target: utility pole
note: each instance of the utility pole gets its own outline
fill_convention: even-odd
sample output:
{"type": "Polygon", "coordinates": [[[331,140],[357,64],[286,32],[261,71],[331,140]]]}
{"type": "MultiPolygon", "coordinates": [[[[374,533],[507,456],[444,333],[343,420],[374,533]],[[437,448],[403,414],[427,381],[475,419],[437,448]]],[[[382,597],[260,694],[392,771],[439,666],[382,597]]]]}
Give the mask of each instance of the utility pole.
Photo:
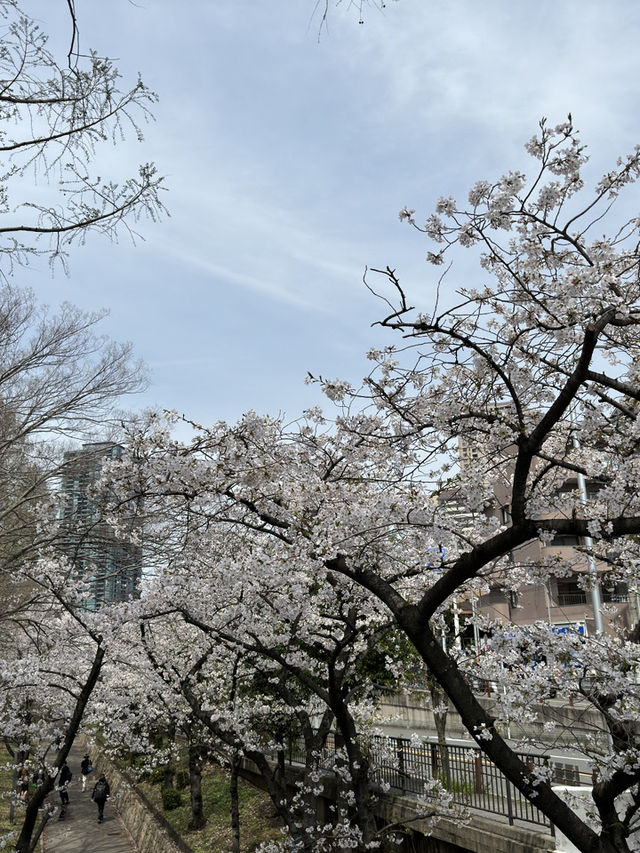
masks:
{"type": "MultiPolygon", "coordinates": [[[[602,634],[604,630],[602,611],[602,603],[600,587],[596,563],[592,553],[593,549],[593,540],[590,536],[586,535],[581,537],[583,546],[587,554],[587,561],[588,571],[591,582],[591,601],[594,614],[594,619],[596,635],[602,634]]],[[[577,482],[580,499],[580,503],[583,509],[586,510],[588,499],[585,476],[581,472],[577,472],[577,482]]],[[[572,431],[572,444],[575,449],[579,449],[580,445],[574,431],[572,431]]]]}

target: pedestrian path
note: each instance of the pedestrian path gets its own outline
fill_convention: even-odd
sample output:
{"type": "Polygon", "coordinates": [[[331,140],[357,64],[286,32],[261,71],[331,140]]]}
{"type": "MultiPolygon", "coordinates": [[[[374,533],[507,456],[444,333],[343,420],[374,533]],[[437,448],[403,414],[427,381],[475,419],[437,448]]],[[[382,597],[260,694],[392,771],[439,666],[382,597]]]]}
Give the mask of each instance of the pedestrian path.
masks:
{"type": "MultiPolygon", "coordinates": [[[[59,809],[49,821],[44,833],[44,853],[136,853],[136,848],[113,805],[113,798],[108,801],[105,807],[103,823],[98,824],[98,812],[96,804],[91,801],[91,793],[97,777],[96,772],[92,773],[88,781],[85,793],[81,789],[80,764],[84,753],[80,746],[73,746],[68,759],[68,763],[73,775],[69,788],[69,803],[63,820],[58,819],[59,809]]],[[[58,808],[61,802],[58,792],[54,790],[48,799],[58,808]]]]}

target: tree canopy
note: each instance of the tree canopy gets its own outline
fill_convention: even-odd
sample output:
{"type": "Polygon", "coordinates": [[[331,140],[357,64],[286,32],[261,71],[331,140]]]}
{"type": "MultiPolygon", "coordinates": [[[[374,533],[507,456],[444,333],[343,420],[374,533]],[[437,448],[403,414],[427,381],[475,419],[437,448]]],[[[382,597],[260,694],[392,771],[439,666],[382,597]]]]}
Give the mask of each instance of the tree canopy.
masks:
{"type": "MultiPolygon", "coordinates": [[[[267,580],[283,612],[304,603],[310,615],[322,588],[354,597],[373,615],[382,603],[419,653],[429,673],[459,713],[471,736],[502,772],[582,850],[627,851],[638,808],[637,672],[640,661],[637,643],[613,620],[602,635],[559,634],[547,621],[523,626],[497,621],[483,626],[495,639],[479,660],[443,647],[440,634],[454,599],[465,600],[488,589],[496,579],[513,590],[578,571],[586,589],[596,578],[582,570],[588,557],[609,577],[636,584],[640,515],[638,503],[638,218],[616,222],[615,201],[639,177],[640,149],[623,159],[588,194],[582,183],[586,152],[570,121],[553,128],[544,121],[526,149],[536,163],[532,177],[514,171],[493,182],[481,181],[471,189],[466,206],[444,197],[422,226],[409,208],[399,214],[436,244],[427,257],[436,267],[461,247],[479,253],[478,283],[452,295],[441,278],[438,301],[430,312],[414,310],[394,268],[371,272],[367,282],[389,306],[380,323],[402,337],[403,342],[369,353],[375,367],[359,390],[343,380],[318,379],[338,409],[332,417],[314,409],[292,424],[250,413],[235,425],[196,426],[191,443],[176,442],[158,417],[131,439],[130,461],[111,473],[123,499],[142,495],[146,506],[185,514],[198,553],[208,553],[236,591],[260,577],[267,580]],[[596,823],[582,821],[541,770],[528,767],[504,738],[505,721],[528,715],[532,699],[553,696],[584,698],[600,712],[604,735],[579,744],[598,772],[593,791],[596,823]],[[508,689],[490,714],[474,693],[468,675],[488,672],[508,689]],[[581,544],[562,555],[543,551],[556,535],[573,535],[581,544]],[[555,665],[530,666],[533,649],[542,649],[555,665]],[[537,541],[543,548],[540,560],[527,558],[522,547],[537,541]],[[589,486],[587,498],[577,484],[581,477],[589,486]],[[378,272],[387,290],[371,283],[378,272]],[[460,448],[471,451],[460,465],[460,448]]],[[[190,573],[188,560],[171,570],[190,573]]]]}

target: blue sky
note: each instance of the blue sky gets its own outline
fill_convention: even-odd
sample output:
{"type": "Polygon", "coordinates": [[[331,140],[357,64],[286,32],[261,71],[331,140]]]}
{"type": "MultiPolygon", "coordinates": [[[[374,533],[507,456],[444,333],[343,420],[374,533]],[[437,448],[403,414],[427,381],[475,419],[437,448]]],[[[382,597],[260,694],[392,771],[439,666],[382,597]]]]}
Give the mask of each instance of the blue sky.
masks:
{"type": "MultiPolygon", "coordinates": [[[[160,95],[155,122],[144,128],[146,140],[97,151],[100,174],[127,175],[138,163],[153,160],[166,178],[169,218],[157,224],[141,222],[144,240],[133,247],[125,236],[116,246],[94,236],[72,254],[69,277],[58,269],[53,278],[44,262],[19,272],[18,277],[52,306],[65,299],[87,309],[107,306],[112,312],[103,329],[115,339],[131,340],[152,371],[150,389],[128,405],[174,408],[201,422],[236,418],[249,409],[292,416],[320,400],[318,389],[303,385],[306,372],[357,381],[368,371],[367,348],[388,340],[371,326],[383,309],[361,284],[365,267],[395,266],[413,301],[429,305],[439,271],[425,263],[427,241],[397,218],[405,204],[426,218],[440,195],[464,196],[474,182],[529,165],[522,147],[544,115],[557,124],[571,111],[592,156],[593,174],[601,172],[640,141],[640,7],[635,0],[549,2],[396,0],[381,11],[369,6],[362,26],[356,10],[345,2],[331,6],[327,28],[321,34],[313,0],[118,0],[75,0],[82,46],[116,58],[126,81],[138,74],[160,95]]],[[[63,62],[68,44],[68,19],[64,0],[24,0],[24,9],[39,20],[63,62]]],[[[449,274],[447,287],[479,282],[483,274],[462,254],[449,274]]]]}

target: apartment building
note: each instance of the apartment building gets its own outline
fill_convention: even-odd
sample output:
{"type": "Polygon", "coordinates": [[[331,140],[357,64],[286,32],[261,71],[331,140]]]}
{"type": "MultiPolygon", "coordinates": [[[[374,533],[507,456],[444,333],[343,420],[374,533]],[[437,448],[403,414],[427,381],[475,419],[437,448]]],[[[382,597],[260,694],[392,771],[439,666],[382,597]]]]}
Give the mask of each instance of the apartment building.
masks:
{"type": "MultiPolygon", "coordinates": [[[[462,613],[471,613],[472,609],[508,623],[524,626],[539,621],[551,623],[559,631],[572,630],[589,636],[597,632],[598,624],[594,607],[598,608],[604,632],[609,631],[614,623],[627,630],[640,623],[640,598],[638,590],[628,588],[626,584],[608,581],[606,566],[596,561],[589,561],[580,548],[581,544],[577,537],[557,536],[547,544],[537,540],[526,544],[508,556],[513,565],[534,565],[555,558],[572,561],[574,570],[569,576],[551,575],[545,583],[521,584],[514,589],[508,568],[497,571],[488,580],[489,592],[472,601],[460,601],[456,604],[462,613]]],[[[472,525],[472,516],[451,491],[440,498],[440,502],[462,532],[472,525]]],[[[497,518],[500,523],[509,523],[508,494],[495,494],[494,499],[484,510],[485,514],[497,518]]],[[[479,459],[477,450],[459,440],[459,462],[461,470],[468,470],[479,459]]],[[[568,479],[563,488],[567,490],[576,490],[579,486],[577,479],[568,479]]]]}
{"type": "Polygon", "coordinates": [[[103,605],[126,601],[139,596],[139,588],[142,566],[142,550],[140,546],[118,538],[104,518],[102,506],[94,488],[101,475],[105,460],[116,458],[121,455],[123,449],[120,445],[109,442],[85,443],[80,450],[65,453],[61,479],[62,505],[63,551],[76,567],[78,574],[88,582],[87,609],[97,610],[103,605]]]}

